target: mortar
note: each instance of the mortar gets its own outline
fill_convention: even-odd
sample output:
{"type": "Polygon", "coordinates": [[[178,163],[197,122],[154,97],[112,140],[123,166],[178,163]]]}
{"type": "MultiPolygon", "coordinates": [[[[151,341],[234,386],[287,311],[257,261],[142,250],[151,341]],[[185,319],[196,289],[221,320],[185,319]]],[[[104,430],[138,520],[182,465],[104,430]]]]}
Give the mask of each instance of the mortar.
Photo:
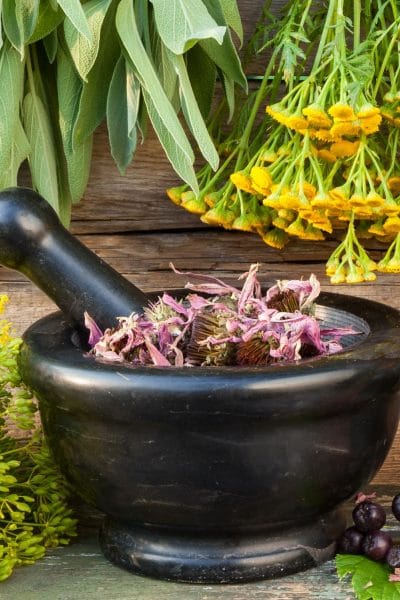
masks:
{"type": "Polygon", "coordinates": [[[116,316],[139,310],[148,298],[76,240],[62,226],[47,203],[31,191],[11,189],[0,194],[0,263],[26,274],[63,309],[34,323],[26,332],[18,361],[23,378],[37,394],[45,435],[61,469],[80,496],[106,514],[100,533],[100,545],[107,559],[133,572],[167,579],[195,582],[239,582],[288,574],[320,564],[334,555],[336,541],[346,525],[341,505],[370,481],[387,455],[397,427],[399,412],[400,360],[400,313],[385,305],[355,297],[326,293],[320,295],[317,313],[327,326],[352,326],[363,333],[345,341],[346,348],[338,354],[275,367],[204,367],[182,368],[136,367],[103,363],[87,356],[82,314],[87,309],[102,328],[113,323],[116,316]]]}

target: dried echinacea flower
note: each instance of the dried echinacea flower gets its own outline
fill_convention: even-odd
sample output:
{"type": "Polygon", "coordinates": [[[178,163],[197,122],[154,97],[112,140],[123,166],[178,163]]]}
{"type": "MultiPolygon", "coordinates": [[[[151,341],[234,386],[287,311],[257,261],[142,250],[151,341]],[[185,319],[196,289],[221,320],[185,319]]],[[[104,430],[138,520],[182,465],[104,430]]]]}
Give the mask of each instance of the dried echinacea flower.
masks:
{"type": "Polygon", "coordinates": [[[89,333],[90,354],[108,361],[137,365],[176,366],[263,366],[275,363],[298,361],[303,358],[331,354],[342,349],[340,336],[358,333],[349,328],[321,329],[321,324],[314,315],[314,303],[320,292],[319,282],[313,274],[308,280],[279,281],[264,293],[257,277],[258,264],[252,264],[247,272],[239,277],[244,282],[240,290],[210,275],[179,272],[173,267],[175,273],[198,279],[198,283],[187,283],[185,287],[190,291],[185,297],[178,299],[165,292],[158,300],[145,308],[143,313],[119,318],[119,326],[106,330],[103,335],[91,317],[86,314],[86,322],[89,333]]]}

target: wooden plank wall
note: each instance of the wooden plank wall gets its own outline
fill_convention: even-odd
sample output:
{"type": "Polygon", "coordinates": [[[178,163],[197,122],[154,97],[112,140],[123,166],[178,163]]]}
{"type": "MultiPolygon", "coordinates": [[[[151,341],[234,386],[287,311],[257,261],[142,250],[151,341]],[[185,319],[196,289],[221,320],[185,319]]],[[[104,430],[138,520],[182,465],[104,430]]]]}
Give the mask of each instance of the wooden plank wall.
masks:
{"type": "MultiPolygon", "coordinates": [[[[228,231],[204,226],[198,218],[173,205],[166,197],[165,189],[178,181],[154,136],[150,136],[139,149],[125,177],[120,176],[110,156],[106,129],[103,125],[97,132],[90,181],[84,197],[74,208],[71,229],[81,240],[123,274],[145,290],[153,290],[182,286],[182,279],[170,270],[169,263],[173,262],[177,268],[184,270],[212,271],[232,282],[253,262],[260,262],[260,277],[267,286],[280,278],[308,277],[312,272],[318,276],[324,290],[361,296],[388,303],[400,310],[400,275],[381,275],[376,282],[356,285],[332,286],[324,271],[324,263],[336,244],[334,240],[318,243],[292,241],[282,252],[269,248],[255,235],[228,231]]],[[[9,316],[13,321],[16,332],[20,334],[34,321],[54,309],[53,303],[19,273],[0,268],[0,290],[10,296],[9,316]]],[[[400,435],[376,480],[377,483],[400,484],[400,435]]],[[[245,19],[247,36],[261,9],[262,3],[258,0],[240,0],[239,4],[245,19]]],[[[373,256],[380,254],[379,244],[372,251],[373,256]]],[[[274,5],[277,10],[284,2],[280,0],[274,5]]]]}

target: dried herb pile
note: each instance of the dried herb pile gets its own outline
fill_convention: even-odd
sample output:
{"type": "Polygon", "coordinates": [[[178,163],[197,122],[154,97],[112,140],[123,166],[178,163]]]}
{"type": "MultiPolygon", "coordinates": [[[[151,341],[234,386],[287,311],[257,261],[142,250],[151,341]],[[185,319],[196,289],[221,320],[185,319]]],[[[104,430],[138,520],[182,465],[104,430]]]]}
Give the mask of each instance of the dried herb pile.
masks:
{"type": "Polygon", "coordinates": [[[257,276],[258,265],[254,264],[241,277],[244,281],[241,289],[231,286],[212,276],[189,273],[179,273],[199,279],[199,283],[187,283],[185,287],[193,292],[179,301],[166,292],[154,303],[145,308],[144,313],[120,317],[118,327],[102,332],[88,314],[85,315],[92,355],[107,361],[122,362],[133,365],[155,365],[165,367],[233,365],[249,366],[298,361],[302,358],[330,354],[341,351],[340,336],[358,333],[350,328],[339,328],[325,329],[313,315],[314,303],[320,292],[319,281],[312,275],[308,281],[295,280],[279,282],[264,294],[257,276]]]}

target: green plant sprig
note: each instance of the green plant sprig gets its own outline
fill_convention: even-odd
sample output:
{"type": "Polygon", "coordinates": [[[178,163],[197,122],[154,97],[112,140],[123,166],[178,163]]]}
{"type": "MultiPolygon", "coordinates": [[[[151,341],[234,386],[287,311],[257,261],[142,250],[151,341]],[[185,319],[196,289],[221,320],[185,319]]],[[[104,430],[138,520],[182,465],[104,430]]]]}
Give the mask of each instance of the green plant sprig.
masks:
{"type": "Polygon", "coordinates": [[[222,81],[230,111],[234,110],[235,86],[248,87],[232,35],[243,43],[243,30],[236,0],[80,0],[23,0],[0,2],[0,167],[0,188],[16,185],[20,166],[28,158],[33,185],[57,210],[65,224],[69,224],[71,205],[82,197],[88,181],[91,162],[93,133],[103,121],[107,120],[111,153],[121,173],[125,172],[133,157],[139,140],[145,137],[150,120],[174,169],[194,189],[198,189],[193,165],[195,157],[193,145],[197,145],[206,160],[215,170],[218,166],[218,154],[204,121],[210,111],[217,75],[222,81]],[[190,138],[181,122],[180,115],[186,123],[190,138]]]}
{"type": "MultiPolygon", "coordinates": [[[[18,566],[31,564],[43,556],[47,548],[69,543],[71,537],[76,535],[76,521],[67,503],[69,492],[67,485],[54,463],[37,420],[37,408],[36,401],[21,380],[17,365],[17,358],[21,340],[12,336],[10,323],[3,319],[0,323],[0,581],[7,579],[18,566]]],[[[5,296],[0,296],[0,313],[4,307],[6,300],[5,296]]]]}

